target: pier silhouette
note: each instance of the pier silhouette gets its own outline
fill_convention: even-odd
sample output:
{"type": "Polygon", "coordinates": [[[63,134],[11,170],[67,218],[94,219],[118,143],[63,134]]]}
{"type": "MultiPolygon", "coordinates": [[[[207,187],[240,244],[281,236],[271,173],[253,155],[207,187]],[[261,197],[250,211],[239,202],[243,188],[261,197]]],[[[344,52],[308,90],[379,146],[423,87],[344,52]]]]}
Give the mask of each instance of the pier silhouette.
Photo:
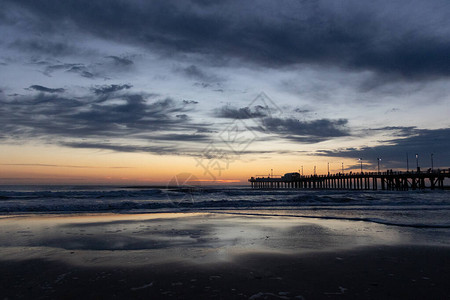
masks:
{"type": "Polygon", "coordinates": [[[396,171],[388,170],[384,172],[357,172],[339,173],[323,175],[308,175],[304,176],[299,173],[287,173],[282,176],[278,175],[269,175],[266,177],[259,177],[263,175],[257,175],[248,179],[253,189],[330,189],[353,190],[393,190],[402,191],[420,189],[446,189],[444,182],[445,178],[450,178],[450,168],[442,170],[440,169],[423,172],[418,167],[417,171],[396,171]]]}

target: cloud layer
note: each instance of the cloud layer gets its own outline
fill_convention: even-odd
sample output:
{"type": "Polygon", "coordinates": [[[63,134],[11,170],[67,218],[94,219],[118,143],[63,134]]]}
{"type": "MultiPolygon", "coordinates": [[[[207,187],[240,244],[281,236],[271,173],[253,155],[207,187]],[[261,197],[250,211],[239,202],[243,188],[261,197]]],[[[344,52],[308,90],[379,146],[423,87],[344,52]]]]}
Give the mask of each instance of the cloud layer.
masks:
{"type": "MultiPolygon", "coordinates": [[[[370,147],[352,148],[318,151],[317,154],[329,157],[333,157],[356,158],[362,158],[368,164],[376,165],[376,159],[381,158],[383,163],[391,167],[406,167],[406,156],[409,155],[410,165],[411,169],[415,168],[415,154],[419,155],[420,166],[431,167],[431,154],[434,154],[434,158],[435,166],[446,166],[450,165],[450,128],[436,129],[433,130],[429,129],[404,128],[394,127],[389,130],[398,130],[401,129],[402,133],[400,138],[384,141],[381,145],[370,147]]],[[[388,128],[382,128],[383,131],[388,130],[388,128]]]]}
{"type": "MultiPolygon", "coordinates": [[[[136,92],[130,84],[111,84],[89,87],[82,96],[72,96],[62,88],[49,88],[37,85],[33,85],[25,90],[36,92],[24,95],[3,96],[0,100],[0,113],[5,117],[0,120],[4,137],[26,140],[33,139],[43,139],[66,147],[94,149],[103,149],[124,152],[148,152],[160,154],[179,154],[195,156],[210,143],[215,141],[221,147],[220,137],[225,127],[232,128],[234,122],[240,120],[251,120],[250,125],[240,128],[250,133],[257,132],[261,140],[264,135],[274,138],[306,143],[315,143],[339,137],[351,135],[346,119],[320,119],[304,121],[282,116],[272,116],[268,106],[256,105],[251,107],[237,108],[226,106],[214,110],[209,118],[217,118],[226,120],[216,125],[205,121],[196,121],[190,117],[195,114],[195,109],[199,102],[194,100],[175,100],[150,93],[136,92]]],[[[245,153],[254,153],[255,150],[249,149],[245,153]]]]}
{"type": "MultiPolygon", "coordinates": [[[[450,51],[450,22],[447,17],[450,4],[446,1],[437,0],[427,3],[420,1],[351,1],[331,4],[327,1],[272,1],[244,2],[231,0],[214,3],[199,1],[172,1],[154,2],[113,0],[109,1],[72,0],[62,2],[57,0],[38,2],[29,0],[5,1],[9,10],[24,11],[33,18],[19,20],[17,15],[0,17],[3,22],[28,22],[39,31],[43,29],[49,34],[55,34],[62,30],[76,30],[103,38],[140,45],[170,55],[190,53],[211,56],[217,62],[232,59],[276,68],[290,65],[305,64],[331,65],[412,79],[427,77],[446,77],[450,75],[450,64],[447,56],[450,51]]],[[[66,47],[59,43],[40,42],[28,43],[17,40],[15,46],[48,52],[67,53],[66,47]]],[[[133,62],[126,58],[110,56],[118,65],[129,65],[133,62]]],[[[193,67],[184,70],[192,76],[201,77],[206,76],[193,67]]]]}
{"type": "Polygon", "coordinates": [[[0,99],[1,105],[0,109],[2,134],[10,138],[25,140],[32,139],[43,139],[66,146],[77,148],[90,148],[107,149],[126,152],[135,151],[148,151],[157,153],[174,152],[178,151],[178,147],[173,146],[173,150],[169,152],[169,146],[147,146],[152,142],[195,142],[208,140],[208,135],[196,133],[205,130],[208,124],[198,124],[191,122],[188,116],[196,104],[195,102],[177,101],[170,98],[163,98],[150,94],[126,91],[132,87],[126,84],[114,84],[94,87],[86,94],[81,97],[70,96],[61,88],[52,89],[34,84],[29,90],[36,90],[39,94],[29,94],[24,96],[4,97],[0,99]],[[132,146],[139,140],[140,146],[132,146]],[[123,145],[116,144],[119,139],[123,145]],[[127,141],[131,143],[125,146],[127,141]]]}

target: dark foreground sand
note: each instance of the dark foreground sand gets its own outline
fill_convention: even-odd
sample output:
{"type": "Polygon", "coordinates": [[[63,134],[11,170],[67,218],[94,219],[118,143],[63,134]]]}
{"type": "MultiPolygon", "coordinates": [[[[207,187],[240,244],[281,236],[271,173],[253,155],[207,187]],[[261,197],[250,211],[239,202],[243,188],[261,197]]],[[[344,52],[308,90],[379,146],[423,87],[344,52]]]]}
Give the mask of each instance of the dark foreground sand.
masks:
{"type": "Polygon", "coordinates": [[[107,267],[76,266],[39,259],[19,261],[4,261],[0,263],[1,283],[0,289],[3,299],[16,299],[20,298],[33,299],[47,298],[60,299],[266,299],[450,299],[450,252],[448,248],[423,247],[372,247],[351,251],[298,255],[271,255],[249,254],[241,256],[232,262],[200,265],[185,263],[171,263],[159,265],[107,267]]]}
{"type": "MultiPolygon", "coordinates": [[[[1,220],[0,294],[3,299],[251,299],[450,299],[450,249],[445,241],[428,246],[418,241],[405,242],[402,236],[417,237],[408,231],[394,229],[377,225],[361,223],[324,223],[289,219],[228,217],[212,215],[192,214],[181,217],[165,216],[156,219],[130,215],[101,217],[91,216],[83,220],[66,217],[26,217],[1,220]],[[377,235],[384,233],[391,238],[386,240],[377,235]],[[334,231],[333,226],[343,227],[334,231]],[[254,228],[263,228],[260,232],[254,228]]],[[[438,238],[446,237],[445,230],[438,238]]]]}

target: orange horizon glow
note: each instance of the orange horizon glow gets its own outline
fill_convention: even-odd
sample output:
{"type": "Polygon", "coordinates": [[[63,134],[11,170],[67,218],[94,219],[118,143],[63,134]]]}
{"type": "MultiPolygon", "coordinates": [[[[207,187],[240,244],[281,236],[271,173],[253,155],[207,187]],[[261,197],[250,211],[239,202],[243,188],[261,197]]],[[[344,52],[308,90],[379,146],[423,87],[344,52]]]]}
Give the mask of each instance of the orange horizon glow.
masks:
{"type": "MultiPolygon", "coordinates": [[[[116,168],[112,169],[105,167],[64,167],[17,165],[2,165],[0,175],[0,184],[5,185],[28,184],[71,184],[88,185],[92,184],[113,185],[168,185],[174,177],[185,174],[190,174],[194,177],[189,181],[207,185],[247,184],[249,177],[271,175],[271,169],[273,169],[273,175],[282,175],[289,172],[302,172],[298,169],[294,169],[285,165],[277,165],[266,162],[261,163],[266,167],[261,167],[258,162],[248,163],[236,163],[227,170],[223,171],[221,175],[213,178],[205,174],[204,170],[195,166],[190,157],[186,159],[186,165],[162,170],[159,172],[150,166],[146,165],[140,167],[116,168]]],[[[313,174],[314,165],[306,164],[302,166],[305,175],[313,174]]],[[[315,169],[317,174],[326,174],[327,170],[324,167],[315,169]]],[[[331,173],[341,172],[339,168],[330,169],[331,173]]]]}
{"type": "MultiPolygon", "coordinates": [[[[272,175],[282,175],[289,172],[300,172],[303,165],[303,175],[312,175],[316,165],[316,174],[327,174],[329,162],[331,174],[341,172],[343,162],[345,169],[359,166],[358,162],[353,159],[340,160],[336,158],[318,157],[307,155],[302,156],[285,154],[270,158],[255,158],[249,155],[241,157],[229,163],[228,168],[224,168],[219,172],[212,168],[208,170],[201,167],[194,157],[170,155],[159,155],[144,153],[124,153],[86,149],[75,149],[37,145],[25,147],[11,146],[3,146],[4,155],[0,159],[0,185],[9,185],[31,184],[36,185],[99,185],[167,185],[177,176],[181,174],[189,174],[194,177],[190,180],[206,185],[234,185],[238,184],[247,185],[249,177],[272,175]]],[[[363,165],[366,171],[374,171],[373,166],[363,165]]]]}

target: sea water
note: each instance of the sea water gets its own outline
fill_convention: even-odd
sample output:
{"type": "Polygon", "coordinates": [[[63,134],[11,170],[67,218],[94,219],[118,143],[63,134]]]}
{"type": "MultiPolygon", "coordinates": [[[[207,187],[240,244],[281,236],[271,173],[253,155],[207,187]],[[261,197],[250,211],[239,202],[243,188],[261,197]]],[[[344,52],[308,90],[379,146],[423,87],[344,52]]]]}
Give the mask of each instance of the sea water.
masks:
{"type": "Polygon", "coordinates": [[[0,215],[31,214],[125,213],[138,213],[192,211],[269,216],[284,216],[308,218],[336,219],[371,222],[389,225],[422,228],[450,228],[450,190],[380,191],[316,190],[296,190],[292,189],[276,190],[258,190],[245,186],[209,187],[129,187],[107,186],[0,186],[0,215]]]}

